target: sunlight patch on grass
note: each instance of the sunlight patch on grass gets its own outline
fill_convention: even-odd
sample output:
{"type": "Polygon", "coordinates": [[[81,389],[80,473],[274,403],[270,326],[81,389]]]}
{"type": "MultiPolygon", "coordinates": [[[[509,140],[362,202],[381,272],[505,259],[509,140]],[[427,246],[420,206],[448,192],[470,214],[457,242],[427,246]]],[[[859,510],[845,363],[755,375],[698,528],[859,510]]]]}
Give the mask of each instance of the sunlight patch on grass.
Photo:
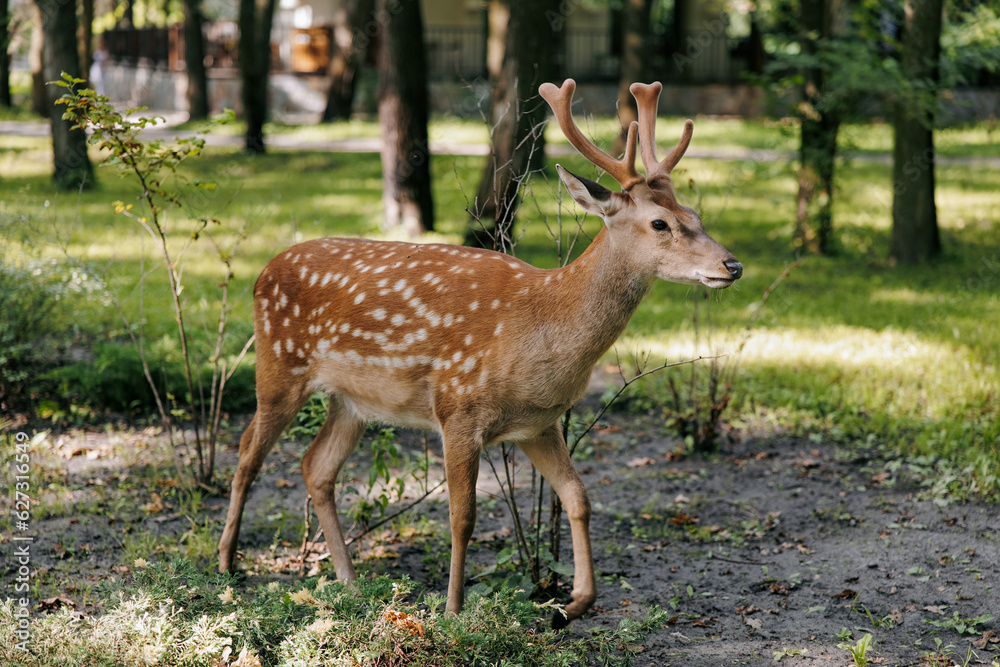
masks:
{"type": "MultiPolygon", "coordinates": [[[[755,373],[765,368],[803,375],[802,385],[807,387],[817,382],[837,385],[844,402],[900,411],[922,419],[937,419],[961,415],[971,406],[987,406],[990,396],[1000,393],[1000,368],[977,360],[964,346],[936,342],[913,332],[888,328],[880,331],[857,327],[836,325],[817,329],[781,328],[753,331],[741,353],[737,350],[745,334],[739,330],[717,335],[707,344],[704,339],[698,345],[690,332],[674,335],[669,342],[648,338],[637,338],[622,342],[620,350],[649,350],[653,359],[682,360],[704,356],[727,355],[726,364],[737,364],[740,373],[755,373]]],[[[756,399],[764,404],[768,398],[761,396],[756,399]]]]}
{"type": "Polygon", "coordinates": [[[898,288],[894,289],[879,289],[875,290],[870,294],[869,299],[872,303],[891,303],[917,305],[927,305],[944,302],[944,300],[940,295],[936,295],[932,293],[920,292],[906,288],[898,288]]]}

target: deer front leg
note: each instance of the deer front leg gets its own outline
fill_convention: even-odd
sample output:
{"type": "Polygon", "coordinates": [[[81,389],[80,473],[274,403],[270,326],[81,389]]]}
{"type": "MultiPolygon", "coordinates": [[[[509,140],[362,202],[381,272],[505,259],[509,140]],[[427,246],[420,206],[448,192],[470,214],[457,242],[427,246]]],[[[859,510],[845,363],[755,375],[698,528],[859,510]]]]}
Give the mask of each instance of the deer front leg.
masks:
{"type": "Polygon", "coordinates": [[[481,447],[467,438],[455,437],[444,433],[444,444],[445,467],[449,498],[449,504],[452,541],[448,595],[446,606],[446,611],[458,614],[464,603],[465,565],[468,545],[474,530],[477,516],[476,499],[476,487],[479,471],[479,462],[481,447]]]}
{"type": "Polygon", "coordinates": [[[571,621],[583,615],[592,605],[596,598],[596,591],[589,528],[591,506],[586,489],[572,462],[558,422],[534,438],[519,443],[520,447],[556,492],[565,509],[570,525],[573,545],[574,567],[573,588],[571,594],[572,600],[565,608],[565,617],[558,613],[553,618],[553,627],[557,629],[564,627],[571,621]]]}

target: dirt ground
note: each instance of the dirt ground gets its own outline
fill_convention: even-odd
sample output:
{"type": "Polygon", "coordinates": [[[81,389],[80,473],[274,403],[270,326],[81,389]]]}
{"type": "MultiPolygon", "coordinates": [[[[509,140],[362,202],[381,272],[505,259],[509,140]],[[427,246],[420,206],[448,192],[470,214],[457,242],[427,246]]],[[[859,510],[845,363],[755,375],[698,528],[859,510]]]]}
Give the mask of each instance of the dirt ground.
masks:
{"type": "MultiPolygon", "coordinates": [[[[746,436],[717,456],[676,460],[677,443],[657,420],[617,413],[602,420],[589,442],[590,451],[577,465],[590,492],[594,511],[592,526],[599,595],[594,609],[570,627],[574,633],[643,615],[650,604],[671,610],[672,624],[648,637],[635,664],[702,666],[780,663],[838,666],[852,664],[848,651],[836,645],[872,632],[876,642],[868,657],[887,665],[997,664],[1000,659],[1000,505],[953,501],[929,491],[919,480],[858,450],[841,450],[820,440],[776,435],[746,436]],[[964,627],[959,623],[987,614],[998,618],[964,627]]],[[[147,534],[182,537],[192,523],[171,507],[156,507],[157,498],[137,497],[131,510],[146,509],[137,520],[93,501],[107,485],[120,488],[136,477],[146,434],[123,437],[104,434],[54,436],[61,454],[46,475],[70,487],[63,495],[70,508],[58,517],[35,521],[37,566],[45,580],[60,582],[57,594],[77,599],[100,577],[127,573],[125,543],[147,534]],[[72,504],[91,509],[75,515],[72,504]]],[[[252,491],[240,541],[246,560],[260,577],[288,577],[266,569],[299,548],[281,536],[275,522],[301,518],[306,491],[297,467],[305,444],[292,442],[277,446],[252,491]]],[[[443,593],[447,583],[447,501],[443,490],[421,503],[402,534],[387,532],[360,551],[370,570],[405,575],[443,593]]],[[[485,462],[481,467],[479,521],[470,554],[470,577],[495,561],[498,550],[511,545],[509,512],[496,495],[497,483],[485,462]]],[[[217,541],[228,498],[217,496],[203,499],[217,541]]],[[[221,448],[219,469],[230,476],[237,460],[235,446],[221,448]]],[[[406,445],[422,452],[421,439],[404,433],[406,445]]],[[[529,478],[522,475],[521,501],[526,506],[529,478]]],[[[564,525],[563,560],[569,559],[570,543],[564,525]]],[[[360,452],[351,459],[355,465],[364,463],[360,452]]]]}

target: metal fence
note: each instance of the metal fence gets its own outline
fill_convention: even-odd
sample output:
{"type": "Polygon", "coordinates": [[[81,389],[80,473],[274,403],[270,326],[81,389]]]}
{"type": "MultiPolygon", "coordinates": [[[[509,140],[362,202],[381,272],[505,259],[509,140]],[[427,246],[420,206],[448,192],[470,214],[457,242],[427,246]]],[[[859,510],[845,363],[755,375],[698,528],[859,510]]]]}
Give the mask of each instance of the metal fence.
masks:
{"type": "MultiPolygon", "coordinates": [[[[468,26],[428,26],[424,32],[429,78],[436,80],[469,80],[486,76],[486,36],[484,27],[468,26]]],[[[141,63],[153,68],[177,70],[184,69],[183,26],[178,25],[168,28],[112,28],[101,35],[112,62],[134,66],[141,63]]],[[[568,30],[563,42],[554,46],[553,55],[556,75],[570,75],[582,81],[612,79],[617,76],[619,58],[611,53],[610,32],[604,29],[568,30]]],[[[206,46],[207,64],[211,67],[236,67],[236,44],[235,25],[227,25],[225,31],[214,25],[206,27],[206,46]]],[[[277,67],[290,67],[288,59],[274,62],[277,67]]]]}

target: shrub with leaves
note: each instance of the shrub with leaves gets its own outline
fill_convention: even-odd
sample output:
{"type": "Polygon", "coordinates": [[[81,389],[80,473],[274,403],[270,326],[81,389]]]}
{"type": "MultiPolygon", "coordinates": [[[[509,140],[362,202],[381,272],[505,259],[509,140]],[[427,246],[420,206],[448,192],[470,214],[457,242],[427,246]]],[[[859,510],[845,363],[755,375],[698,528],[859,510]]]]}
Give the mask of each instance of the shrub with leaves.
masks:
{"type": "MultiPolygon", "coordinates": [[[[204,138],[178,138],[171,144],[142,140],[138,132],[160,120],[155,117],[131,118],[136,109],[121,114],[106,97],[80,85],[86,82],[63,73],[62,80],[53,83],[66,91],[56,104],[66,106],[63,119],[72,122],[78,130],[90,130],[89,142],[110,153],[103,163],[118,170],[122,177],[132,179],[138,187],[137,204],[114,201],[114,211],[127,218],[151,238],[167,276],[183,379],[183,394],[177,395],[159,385],[153,377],[147,357],[147,346],[141,326],[134,326],[117,297],[113,302],[138,353],[145,377],[172,444],[176,433],[186,445],[186,429],[171,427],[176,422],[190,422],[197,462],[195,477],[199,483],[211,482],[222,410],[222,399],[225,388],[250,346],[252,338],[234,359],[223,354],[227,335],[227,316],[230,310],[230,286],[233,278],[232,261],[246,230],[239,230],[231,247],[223,249],[212,234],[212,228],[221,224],[217,219],[195,215],[183,196],[166,185],[169,179],[178,180],[180,166],[187,160],[200,154],[204,146],[204,138]],[[188,314],[182,294],[183,259],[195,242],[203,236],[211,242],[223,270],[219,298],[221,304],[216,324],[214,346],[207,359],[197,354],[189,343],[188,314]],[[165,212],[171,207],[189,210],[192,215],[186,226],[168,226],[165,212]],[[198,370],[203,363],[211,367],[211,377],[206,383],[198,370]]],[[[189,184],[202,191],[215,190],[216,183],[196,180],[189,184]]],[[[141,275],[138,286],[140,293],[144,286],[141,275]]]]}

